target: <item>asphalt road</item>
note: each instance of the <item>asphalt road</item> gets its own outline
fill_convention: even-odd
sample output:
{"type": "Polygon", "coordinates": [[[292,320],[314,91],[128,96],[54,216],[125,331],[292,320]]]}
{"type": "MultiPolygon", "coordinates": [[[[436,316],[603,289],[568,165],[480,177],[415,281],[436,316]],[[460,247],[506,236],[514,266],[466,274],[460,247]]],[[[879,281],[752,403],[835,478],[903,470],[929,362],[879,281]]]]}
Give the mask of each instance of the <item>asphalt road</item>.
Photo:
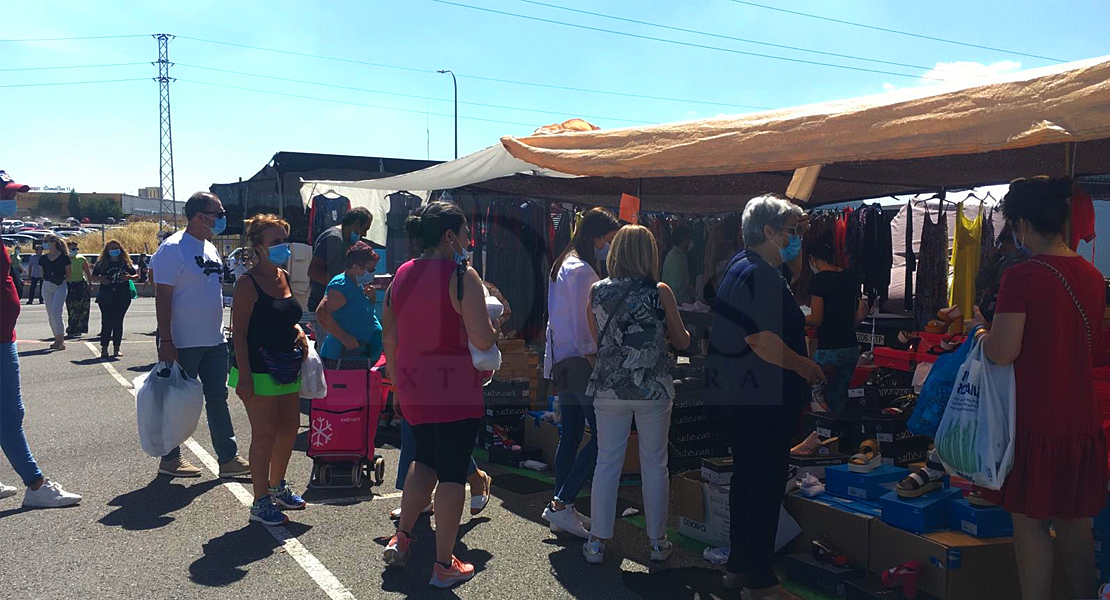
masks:
{"type": "MultiPolygon", "coordinates": [[[[225,484],[208,471],[199,479],[172,479],[156,474],[157,461],[140,450],[135,427],[134,398],[112,371],[131,381],[155,363],[153,301],[139,298],[126,317],[122,359],[103,362],[94,344],[71,340],[66,351],[48,351],[49,328],[42,305],[24,307],[17,326],[27,438],[44,473],[85,498],[78,506],[64,509],[23,510],[21,493],[0,503],[0,596],[11,598],[238,598],[357,599],[410,597],[495,599],[510,598],[694,598],[689,581],[715,581],[695,548],[679,548],[664,568],[650,576],[646,532],[631,519],[620,519],[604,565],[586,566],[577,539],[550,534],[540,516],[550,488],[520,495],[496,483],[506,472],[493,464],[494,498],[484,513],[463,523],[456,554],[480,570],[472,581],[443,592],[427,586],[434,558],[434,536],[426,518],[417,525],[414,557],[405,571],[385,572],[380,557],[384,539],[393,529],[387,513],[400,504],[393,482],[398,456],[396,431],[383,428],[377,439],[387,463],[386,484],[361,490],[305,493],[311,504],[306,511],[290,513],[292,523],[281,529],[248,523],[249,480],[225,484]]],[[[302,433],[288,472],[297,489],[305,490],[312,464],[303,452],[307,418],[302,415],[302,433]]],[[[241,453],[246,454],[251,432],[243,406],[231,392],[230,404],[241,453]]],[[[194,436],[203,456],[186,446],[184,455],[199,466],[212,451],[204,418],[194,436]]],[[[622,505],[642,506],[637,485],[622,487],[622,505]]],[[[20,483],[6,460],[0,460],[0,482],[20,483]]],[[[99,310],[93,305],[90,325],[94,333],[99,329],[99,310]]]]}

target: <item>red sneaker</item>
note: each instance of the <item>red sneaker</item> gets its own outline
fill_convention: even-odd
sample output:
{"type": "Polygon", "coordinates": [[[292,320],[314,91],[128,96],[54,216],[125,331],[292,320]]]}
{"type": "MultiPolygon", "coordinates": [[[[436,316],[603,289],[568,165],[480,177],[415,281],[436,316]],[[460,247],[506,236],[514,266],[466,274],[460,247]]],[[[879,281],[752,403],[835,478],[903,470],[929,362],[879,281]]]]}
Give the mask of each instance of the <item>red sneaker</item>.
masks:
{"type": "Polygon", "coordinates": [[[434,567],[433,574],[429,584],[438,588],[449,588],[456,584],[470,580],[475,575],[475,569],[473,565],[468,563],[463,563],[452,555],[452,565],[450,569],[447,569],[437,562],[434,567]]]}
{"type": "Polygon", "coordinates": [[[398,530],[390,539],[382,554],[387,567],[395,567],[400,568],[405,566],[405,562],[409,553],[409,549],[410,545],[413,541],[410,536],[398,530]]]}

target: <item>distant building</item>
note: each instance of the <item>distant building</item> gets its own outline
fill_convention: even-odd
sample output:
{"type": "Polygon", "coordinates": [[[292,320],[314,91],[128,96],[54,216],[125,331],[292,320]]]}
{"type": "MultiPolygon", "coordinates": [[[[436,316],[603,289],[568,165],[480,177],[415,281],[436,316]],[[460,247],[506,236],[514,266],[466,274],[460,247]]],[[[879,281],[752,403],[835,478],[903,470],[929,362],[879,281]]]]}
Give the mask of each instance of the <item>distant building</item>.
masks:
{"type": "Polygon", "coordinates": [[[138,196],[141,198],[162,199],[161,187],[151,186],[153,187],[144,187],[138,189],[138,196]]]}
{"type": "MultiPolygon", "coordinates": [[[[64,218],[70,216],[69,203],[72,193],[64,192],[24,192],[16,195],[18,214],[22,216],[43,216],[64,218]]],[[[154,216],[162,213],[162,202],[159,198],[138,196],[120,193],[99,193],[79,192],[75,194],[81,202],[95,198],[108,198],[117,203],[125,216],[154,216]]],[[[179,201],[173,203],[178,214],[183,214],[185,202],[179,201]]],[[[174,208],[167,207],[167,216],[173,215],[174,208]]],[[[160,188],[145,188],[157,190],[160,188]]]]}

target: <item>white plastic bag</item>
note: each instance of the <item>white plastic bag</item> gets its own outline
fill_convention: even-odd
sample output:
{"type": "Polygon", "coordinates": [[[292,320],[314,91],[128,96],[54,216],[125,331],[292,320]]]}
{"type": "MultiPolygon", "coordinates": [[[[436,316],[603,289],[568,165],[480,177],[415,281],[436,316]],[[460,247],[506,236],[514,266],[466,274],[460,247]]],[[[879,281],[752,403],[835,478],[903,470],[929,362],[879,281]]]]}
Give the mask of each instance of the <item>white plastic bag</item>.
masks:
{"type": "Polygon", "coordinates": [[[164,456],[187,440],[195,431],[204,404],[203,385],[198,379],[187,376],[178,363],[168,364],[160,361],[152,371],[135,379],[137,424],[141,447],[148,454],[154,457],[164,456]]]}
{"type": "Polygon", "coordinates": [[[986,356],[981,343],[975,342],[959,371],[953,390],[938,428],[935,440],[938,456],[948,471],[981,487],[993,490],[1000,489],[1013,464],[1016,408],[1016,388],[1013,365],[1001,366],[991,363],[986,356]]]}
{"type": "Polygon", "coordinates": [[[314,348],[310,344],[307,355],[302,363],[300,379],[301,385],[300,398],[311,399],[323,399],[327,394],[327,388],[322,361],[314,348]]]}
{"type": "MultiPolygon", "coordinates": [[[[480,350],[468,341],[469,350],[472,357],[472,363],[475,368],[480,371],[495,371],[500,368],[502,359],[500,351],[496,343],[487,350],[480,350]]],[[[492,323],[503,315],[504,308],[500,301],[490,295],[487,289],[483,286],[486,295],[485,300],[488,314],[492,323]]]]}

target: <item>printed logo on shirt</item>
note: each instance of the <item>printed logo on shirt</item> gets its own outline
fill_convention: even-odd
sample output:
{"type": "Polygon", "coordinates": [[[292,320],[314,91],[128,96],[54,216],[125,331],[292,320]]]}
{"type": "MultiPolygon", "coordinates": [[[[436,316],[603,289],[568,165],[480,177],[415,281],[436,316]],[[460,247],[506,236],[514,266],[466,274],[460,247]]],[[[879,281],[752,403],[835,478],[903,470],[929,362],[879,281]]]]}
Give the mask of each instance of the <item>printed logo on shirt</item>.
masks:
{"type": "Polygon", "coordinates": [[[207,260],[202,256],[195,256],[195,260],[198,267],[203,270],[205,276],[222,273],[223,269],[219,262],[207,260]]]}

